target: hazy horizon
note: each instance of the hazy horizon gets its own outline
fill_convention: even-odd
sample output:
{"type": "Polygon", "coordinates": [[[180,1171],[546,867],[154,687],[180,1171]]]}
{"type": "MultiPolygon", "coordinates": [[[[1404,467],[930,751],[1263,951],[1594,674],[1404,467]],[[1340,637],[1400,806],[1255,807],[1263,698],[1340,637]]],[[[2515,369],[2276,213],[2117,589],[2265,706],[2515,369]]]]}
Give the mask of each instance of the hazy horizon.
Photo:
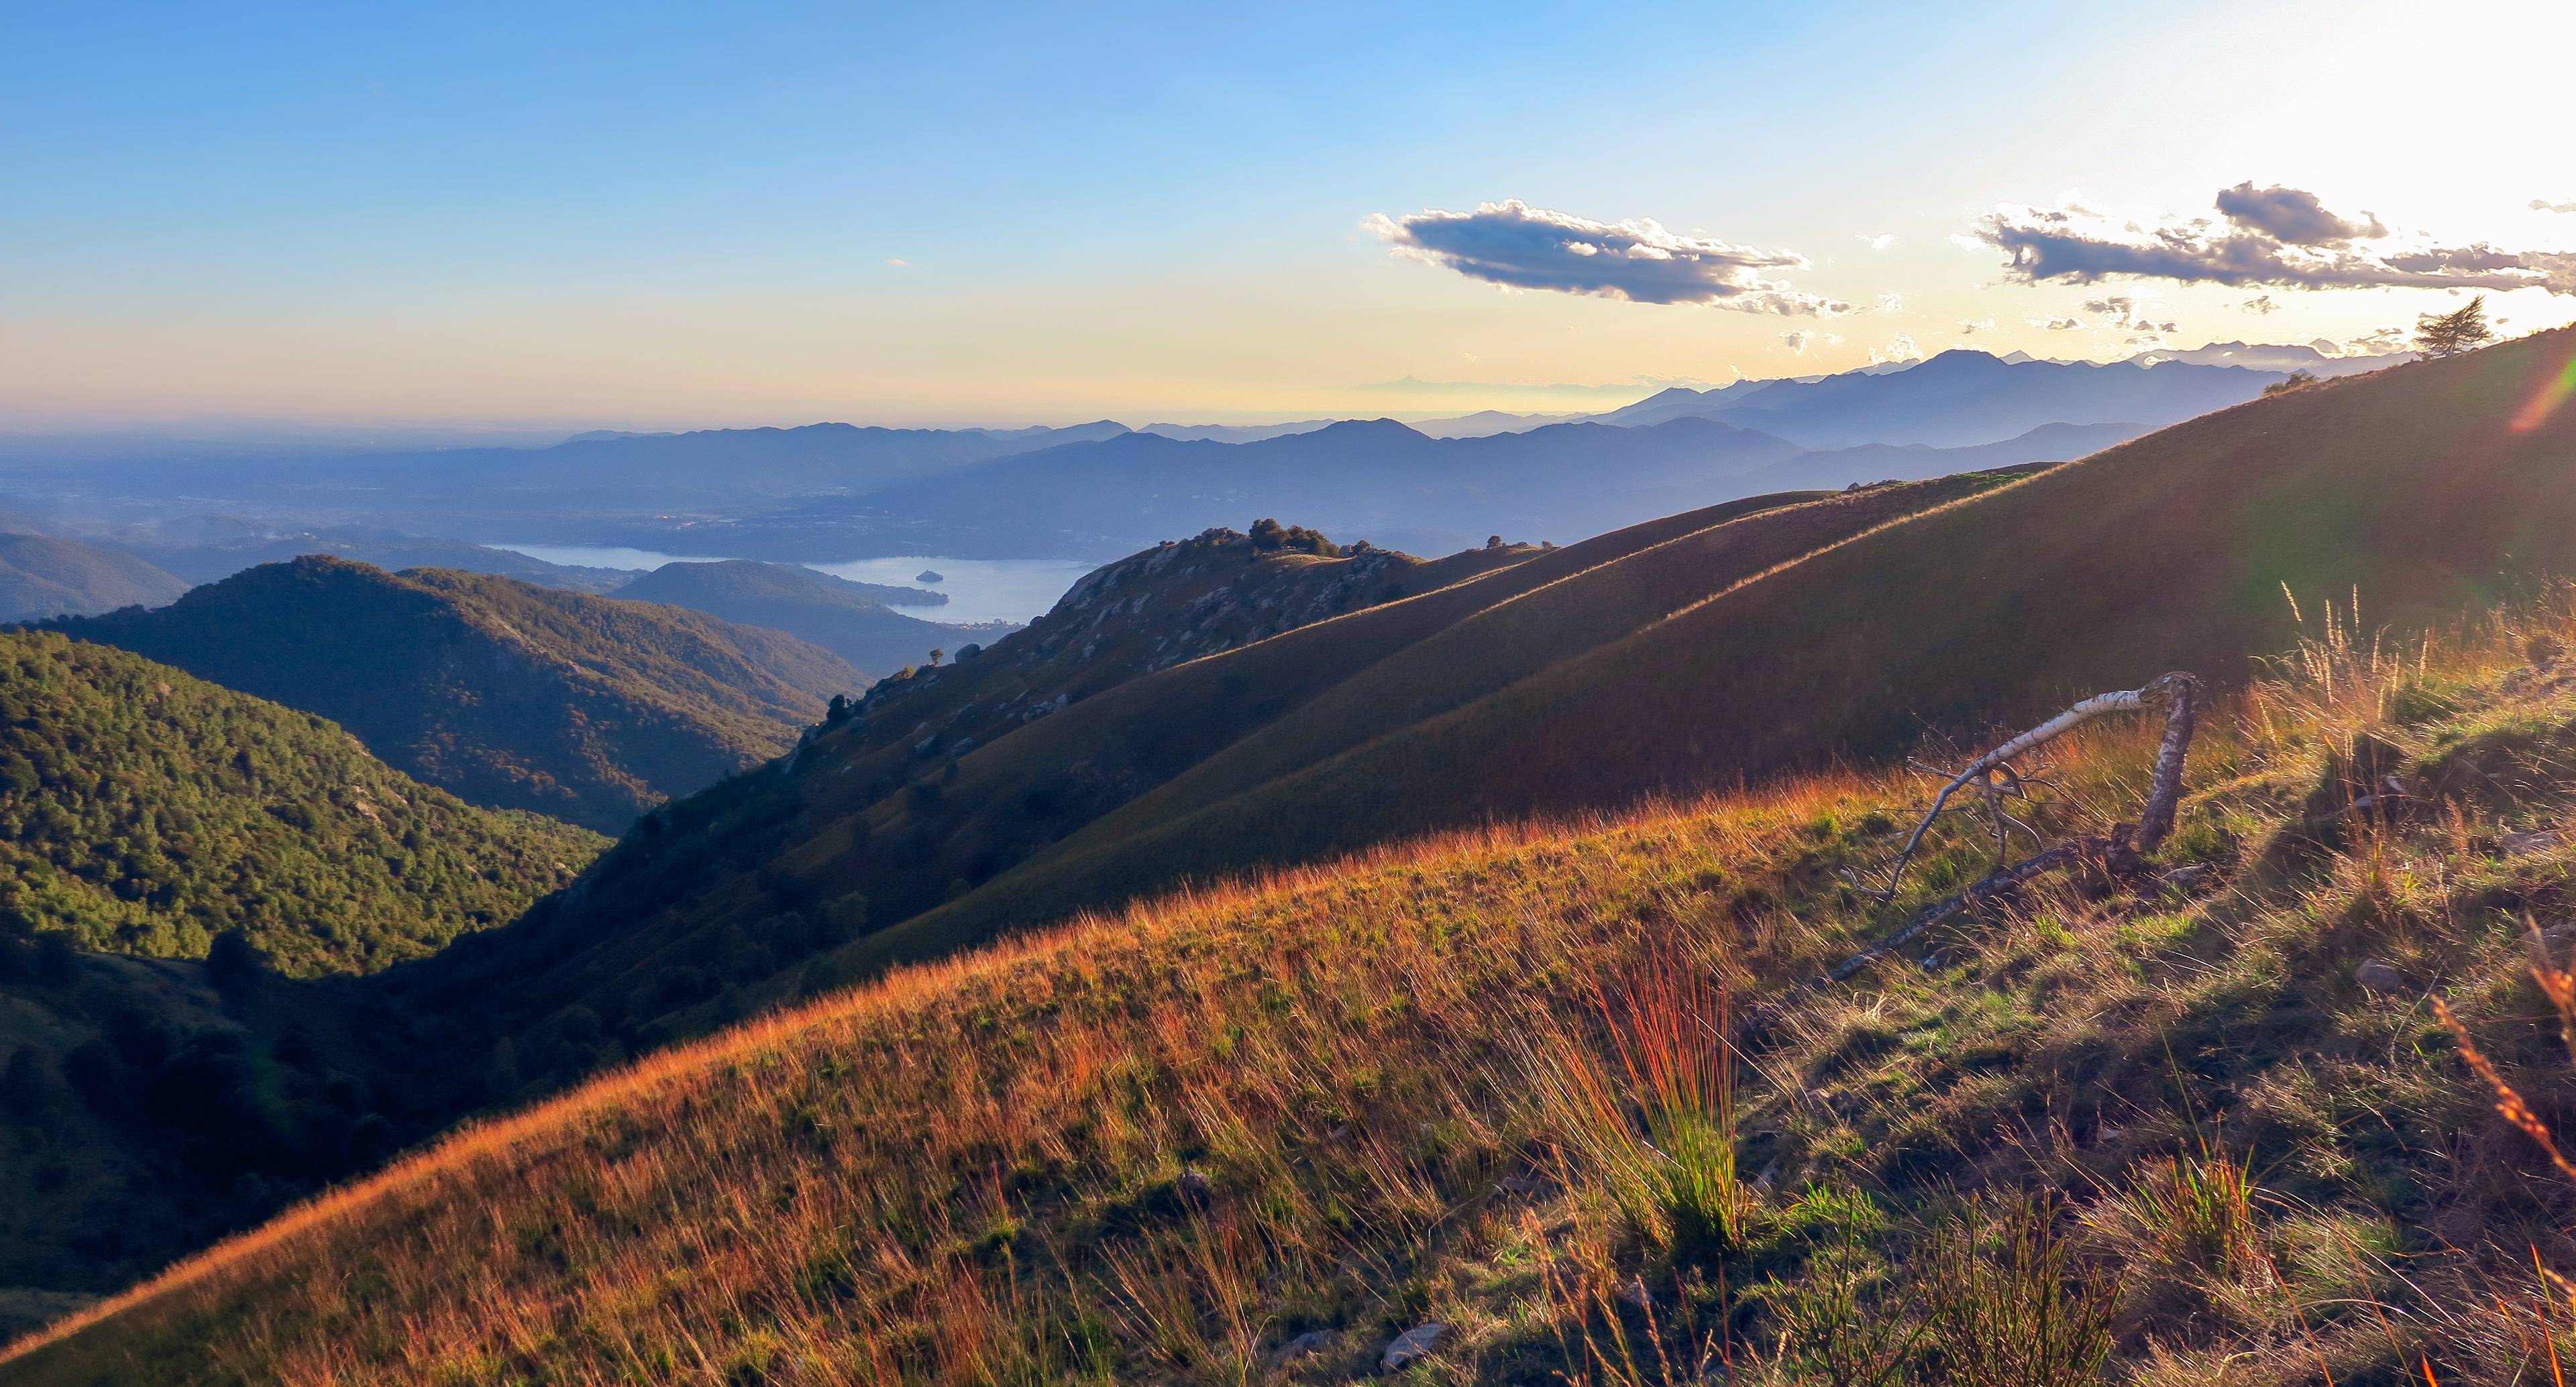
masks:
{"type": "Polygon", "coordinates": [[[2576,319],[2576,181],[2547,153],[2576,12],[2546,4],[2165,6],[2154,16],[1997,1],[1936,12],[1881,6],[1792,14],[1750,7],[1311,9],[1263,15],[1144,8],[1107,19],[1022,10],[861,17],[820,7],[662,16],[583,4],[481,13],[50,11],[21,18],[0,166],[15,196],[0,220],[0,426],[19,431],[251,420],[336,429],[671,429],[841,419],[905,426],[1117,419],[1211,423],[1609,409],[1668,385],[1835,371],[1959,346],[2097,360],[2208,340],[2371,342],[2478,291],[2509,335],[2576,319]],[[2442,35],[2483,37],[2471,81],[2430,84],[2442,35]]]}

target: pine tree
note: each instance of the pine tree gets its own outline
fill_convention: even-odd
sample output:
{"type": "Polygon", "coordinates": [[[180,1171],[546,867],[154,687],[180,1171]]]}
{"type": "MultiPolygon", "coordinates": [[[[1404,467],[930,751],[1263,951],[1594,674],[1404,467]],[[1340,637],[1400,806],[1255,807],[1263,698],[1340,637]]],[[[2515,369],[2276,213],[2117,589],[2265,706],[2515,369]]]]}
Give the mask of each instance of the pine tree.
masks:
{"type": "Polygon", "coordinates": [[[2457,311],[2441,315],[2426,314],[2419,317],[2415,341],[2417,349],[2427,358],[2442,358],[2485,345],[2493,340],[2494,335],[2485,318],[2482,296],[2478,296],[2457,311]]]}

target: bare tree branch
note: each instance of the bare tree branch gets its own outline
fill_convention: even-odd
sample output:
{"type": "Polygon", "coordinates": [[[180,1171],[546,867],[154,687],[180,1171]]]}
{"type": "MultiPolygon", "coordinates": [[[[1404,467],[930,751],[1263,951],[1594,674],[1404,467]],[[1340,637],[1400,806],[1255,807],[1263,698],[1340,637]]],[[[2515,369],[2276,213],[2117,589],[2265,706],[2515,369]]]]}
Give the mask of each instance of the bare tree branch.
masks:
{"type": "Polygon", "coordinates": [[[2140,710],[2162,700],[2172,705],[2143,827],[2157,824],[2160,803],[2161,824],[2137,851],[2146,851],[2170,831],[2179,794],[2181,762],[2195,723],[2199,681],[2192,674],[2176,672],[2163,675],[2136,689],[2102,693],[2083,700],[2045,722],[2022,733],[1975,759],[1944,786],[1905,844],[1878,899],[1894,899],[1904,873],[1934,822],[1956,792],[1974,781],[1988,781],[1998,769],[2008,770],[2010,762],[2097,718],[2114,713],[2140,710]],[[2172,790],[2160,798],[2169,781],[2172,790]]]}

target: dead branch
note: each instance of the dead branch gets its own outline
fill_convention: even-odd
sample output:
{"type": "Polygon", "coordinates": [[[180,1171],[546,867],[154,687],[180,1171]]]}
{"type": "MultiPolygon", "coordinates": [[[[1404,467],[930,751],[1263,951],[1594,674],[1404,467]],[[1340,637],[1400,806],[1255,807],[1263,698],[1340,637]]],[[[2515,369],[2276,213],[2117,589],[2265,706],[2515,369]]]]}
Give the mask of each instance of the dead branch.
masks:
{"type": "MultiPolygon", "coordinates": [[[[2000,772],[2021,780],[2009,763],[2090,721],[2108,714],[2140,710],[2160,701],[2168,705],[2168,718],[2146,811],[2129,845],[2134,852],[2148,852],[2170,832],[2179,798],[2181,766],[2195,724],[2199,680],[2189,673],[2171,672],[2132,690],[2106,692],[2086,699],[1976,758],[1948,781],[1910,835],[1878,897],[1882,902],[1895,898],[1905,872],[1930,829],[1954,794],[1974,781],[1983,783],[1991,805],[1999,805],[2001,789],[1993,779],[2000,772]]],[[[1996,825],[1999,847],[2003,841],[2002,825],[1996,825]]]]}

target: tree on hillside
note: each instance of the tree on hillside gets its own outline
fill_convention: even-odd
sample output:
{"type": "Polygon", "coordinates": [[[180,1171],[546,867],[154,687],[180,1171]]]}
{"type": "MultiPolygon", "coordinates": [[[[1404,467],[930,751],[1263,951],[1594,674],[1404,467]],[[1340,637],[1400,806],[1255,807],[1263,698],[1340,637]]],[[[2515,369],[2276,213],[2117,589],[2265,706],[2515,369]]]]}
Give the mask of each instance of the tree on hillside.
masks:
{"type": "Polygon", "coordinates": [[[933,648],[928,653],[928,663],[934,668],[938,666],[947,653],[941,648],[933,648]]]}
{"type": "Polygon", "coordinates": [[[2284,379],[2265,386],[2262,393],[2266,397],[2289,393],[2319,383],[2320,377],[2304,369],[2297,369],[2284,379]]]}
{"type": "Polygon", "coordinates": [[[2481,295],[2449,314],[2419,316],[2415,340],[2416,347],[2427,358],[2442,358],[2485,345],[2493,340],[2494,334],[2486,319],[2481,295]]]}

